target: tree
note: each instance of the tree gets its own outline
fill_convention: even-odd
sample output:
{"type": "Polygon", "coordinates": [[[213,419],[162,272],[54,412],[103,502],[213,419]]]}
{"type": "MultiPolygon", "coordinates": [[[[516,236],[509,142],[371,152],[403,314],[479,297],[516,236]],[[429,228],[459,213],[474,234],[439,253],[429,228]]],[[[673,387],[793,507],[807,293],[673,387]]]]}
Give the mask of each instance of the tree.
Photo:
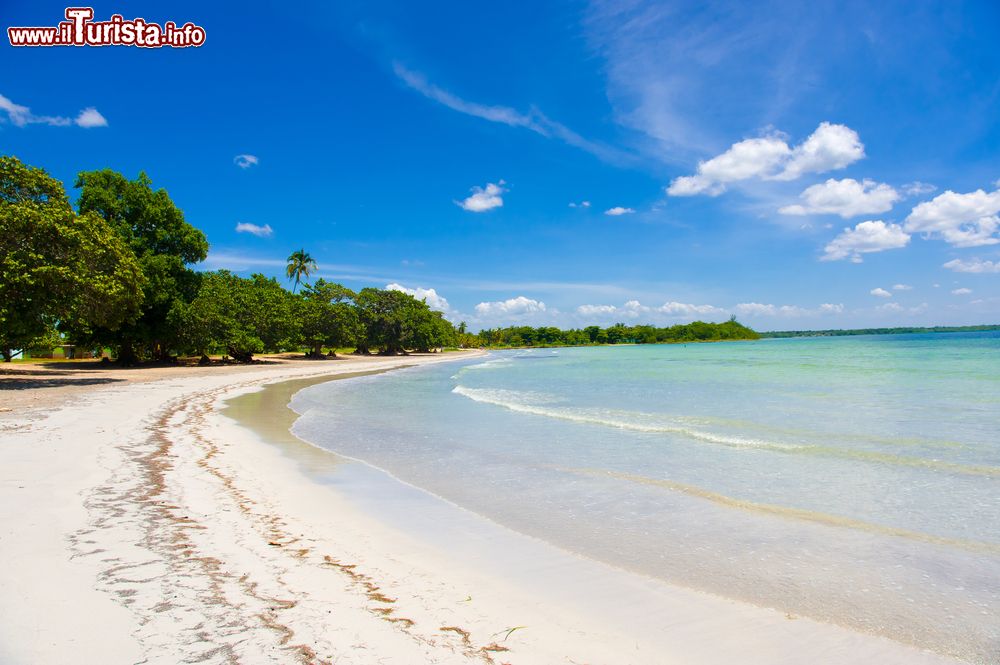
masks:
{"type": "Polygon", "coordinates": [[[294,296],[280,286],[275,279],[256,274],[247,280],[224,270],[202,274],[200,287],[196,296],[190,303],[179,301],[172,307],[168,319],[178,339],[177,347],[203,355],[203,361],[211,349],[224,349],[229,356],[241,362],[252,362],[254,354],[266,351],[278,351],[294,347],[301,334],[301,326],[296,316],[294,296]]]}
{"type": "Polygon", "coordinates": [[[102,325],[77,328],[73,331],[74,337],[116,347],[119,361],[127,364],[133,362],[140,353],[162,360],[169,356],[170,344],[167,316],[177,301],[191,302],[197,292],[199,281],[195,272],[186,266],[205,260],[209,246],[203,233],[185,221],[184,216],[163,189],[153,190],[151,180],[143,172],[132,182],[116,171],[104,170],[79,173],[75,186],[81,190],[78,206],[81,214],[92,213],[102,217],[130,247],[138,259],[146,284],[141,314],[134,322],[113,329],[102,325]]]}
{"type": "Polygon", "coordinates": [[[336,356],[334,348],[355,344],[361,332],[357,309],[348,302],[355,296],[354,292],[338,284],[319,279],[315,284],[306,286],[301,295],[298,316],[301,322],[302,338],[310,350],[309,355],[316,358],[322,355],[322,346],[330,347],[330,356],[336,356]]]}
{"type": "Polygon", "coordinates": [[[293,294],[295,292],[303,276],[307,277],[318,268],[315,261],[303,248],[292,253],[287,259],[286,276],[290,279],[294,279],[293,294]]]}
{"type": "Polygon", "coordinates": [[[14,350],[31,346],[38,337],[47,335],[57,323],[61,328],[96,325],[112,329],[137,316],[143,297],[143,276],[136,258],[130,248],[102,218],[93,214],[74,214],[62,184],[42,170],[27,166],[14,157],[0,157],[0,351],[5,361],[11,360],[14,350]]]}

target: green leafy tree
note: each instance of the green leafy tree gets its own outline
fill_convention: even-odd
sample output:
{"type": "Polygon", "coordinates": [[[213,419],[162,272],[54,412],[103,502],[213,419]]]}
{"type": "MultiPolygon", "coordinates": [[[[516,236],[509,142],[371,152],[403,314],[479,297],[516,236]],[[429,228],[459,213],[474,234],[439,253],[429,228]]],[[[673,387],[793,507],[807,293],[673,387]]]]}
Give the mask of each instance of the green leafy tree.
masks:
{"type": "Polygon", "coordinates": [[[14,350],[31,346],[39,336],[45,336],[57,323],[60,327],[99,326],[114,330],[136,317],[143,298],[143,276],[134,253],[105,220],[94,214],[75,214],[70,206],[62,184],[40,169],[27,166],[14,157],[0,157],[0,351],[5,361],[11,360],[14,350]]]}
{"type": "Polygon", "coordinates": [[[252,362],[254,354],[293,348],[301,334],[301,325],[297,317],[295,297],[283,288],[275,279],[256,274],[247,280],[224,270],[202,274],[197,294],[190,303],[180,300],[175,303],[168,316],[170,326],[175,332],[178,348],[201,355],[204,362],[210,351],[218,349],[240,362],[252,362]]]}
{"type": "Polygon", "coordinates": [[[303,276],[307,277],[318,268],[314,259],[303,248],[292,253],[287,260],[286,273],[287,279],[294,279],[293,294],[297,289],[303,276]]]}
{"type": "Polygon", "coordinates": [[[131,363],[141,354],[160,359],[170,356],[168,314],[178,301],[190,302],[196,294],[199,282],[197,274],[187,266],[201,261],[207,257],[208,243],[203,233],[185,221],[182,211],[178,209],[164,189],[153,190],[151,181],[144,172],[133,181],[114,171],[104,170],[79,173],[75,186],[81,190],[78,206],[81,214],[93,213],[100,216],[131,248],[138,259],[146,285],[140,316],[134,321],[117,328],[100,325],[76,328],[75,336],[116,347],[120,362],[131,363]]]}
{"type": "Polygon", "coordinates": [[[315,284],[306,286],[301,294],[298,315],[301,323],[302,339],[309,348],[309,356],[316,357],[322,355],[322,346],[330,347],[329,355],[335,356],[334,348],[356,344],[361,332],[361,328],[357,310],[349,301],[355,297],[354,292],[338,284],[319,279],[315,284]]]}

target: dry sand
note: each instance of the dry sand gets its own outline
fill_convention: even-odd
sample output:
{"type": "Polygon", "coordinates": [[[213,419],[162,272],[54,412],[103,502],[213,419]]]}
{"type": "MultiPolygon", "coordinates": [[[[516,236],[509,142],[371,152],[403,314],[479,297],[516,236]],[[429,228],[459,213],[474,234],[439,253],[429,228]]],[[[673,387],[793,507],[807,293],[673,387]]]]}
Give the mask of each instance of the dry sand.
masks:
{"type": "Polygon", "coordinates": [[[406,486],[389,492],[411,528],[376,520],[336,484],[316,483],[317,469],[326,464],[332,473],[343,460],[297,441],[286,430],[295,417],[284,406],[290,394],[319,378],[457,358],[451,355],[285,362],[257,366],[126,370],[56,368],[59,373],[0,378],[0,453],[0,663],[282,663],[305,662],[348,663],[946,663],[947,659],[880,638],[657,582],[591,561],[512,532],[406,486]],[[256,415],[257,434],[229,418],[225,400],[294,378],[239,404],[256,415]]]}

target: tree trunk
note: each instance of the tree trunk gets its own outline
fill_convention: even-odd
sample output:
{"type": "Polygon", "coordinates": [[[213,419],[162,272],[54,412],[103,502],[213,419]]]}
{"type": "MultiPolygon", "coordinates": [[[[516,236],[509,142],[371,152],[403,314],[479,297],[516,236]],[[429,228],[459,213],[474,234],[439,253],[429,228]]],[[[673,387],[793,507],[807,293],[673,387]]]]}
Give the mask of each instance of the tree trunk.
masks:
{"type": "Polygon", "coordinates": [[[245,363],[249,363],[253,361],[252,352],[243,351],[229,347],[229,354],[232,358],[238,362],[245,363]]]}

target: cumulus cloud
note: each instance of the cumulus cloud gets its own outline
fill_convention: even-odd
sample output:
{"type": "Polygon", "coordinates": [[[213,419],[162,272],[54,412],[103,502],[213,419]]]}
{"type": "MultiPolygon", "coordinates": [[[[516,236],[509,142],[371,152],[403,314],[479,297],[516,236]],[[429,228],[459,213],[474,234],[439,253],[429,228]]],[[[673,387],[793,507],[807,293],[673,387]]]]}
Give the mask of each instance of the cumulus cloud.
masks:
{"type": "Polygon", "coordinates": [[[810,186],[799,195],[804,203],[781,207],[778,212],[787,215],[825,214],[836,214],[846,219],[857,215],[879,213],[890,210],[895,202],[899,200],[899,195],[891,186],[868,179],[860,182],[850,178],[838,180],[832,178],[823,183],[810,186]]]}
{"type": "Polygon", "coordinates": [[[822,303],[819,308],[822,313],[828,313],[839,314],[844,311],[844,305],[840,303],[836,304],[830,303],[822,303]]]}
{"type": "Polygon", "coordinates": [[[587,208],[591,207],[591,201],[584,200],[579,203],[573,202],[568,204],[570,208],[587,208]]]}
{"type": "Polygon", "coordinates": [[[501,315],[512,316],[516,316],[542,312],[546,312],[546,306],[543,302],[522,296],[519,296],[502,301],[486,302],[481,302],[474,307],[477,315],[485,317],[501,315]]]}
{"type": "Polygon", "coordinates": [[[958,288],[951,291],[952,295],[967,295],[972,293],[971,289],[962,287],[964,288],[958,288]]]}
{"type": "Polygon", "coordinates": [[[880,287],[876,287],[870,291],[870,294],[874,296],[884,298],[888,298],[892,297],[892,293],[880,287]]]}
{"type": "Polygon", "coordinates": [[[239,154],[233,158],[234,164],[236,164],[239,168],[246,169],[256,165],[259,163],[258,157],[250,154],[239,154]]]}
{"type": "Polygon", "coordinates": [[[722,314],[724,310],[714,306],[705,304],[699,305],[671,301],[665,303],[656,309],[657,311],[668,315],[685,317],[699,315],[722,314]]]}
{"type": "Polygon", "coordinates": [[[853,227],[847,227],[824,248],[824,254],[820,260],[827,261],[840,260],[848,258],[855,263],[862,263],[862,254],[878,252],[904,247],[910,242],[910,237],[899,225],[886,223],[880,220],[862,222],[853,227]]]}
{"type": "Polygon", "coordinates": [[[900,284],[893,285],[892,289],[896,291],[907,291],[912,290],[912,286],[905,284],[900,284]]]}
{"type": "Polygon", "coordinates": [[[61,116],[41,116],[33,114],[29,107],[17,104],[0,94],[0,111],[6,113],[7,121],[18,127],[24,127],[30,124],[43,124],[51,126],[67,126],[74,125],[84,128],[104,127],[108,125],[107,120],[93,107],[88,107],[80,111],[75,119],[61,116]]]}
{"type": "Polygon", "coordinates": [[[969,273],[1000,273],[1000,261],[995,262],[987,260],[973,259],[966,261],[955,259],[945,263],[942,267],[956,272],[969,273]]]}
{"type": "Polygon", "coordinates": [[[489,183],[484,187],[480,187],[476,186],[471,188],[472,194],[464,200],[454,202],[465,210],[472,212],[483,212],[503,206],[503,200],[501,194],[508,190],[502,186],[506,184],[504,180],[500,180],[497,184],[489,183]]]}
{"type": "Polygon", "coordinates": [[[864,147],[855,131],[844,125],[822,122],[806,140],[793,148],[789,146],[783,135],[776,133],[763,137],[744,140],[734,144],[722,154],[699,164],[696,175],[677,177],[666,190],[670,196],[690,196],[700,194],[715,196],[724,191],[727,183],[756,178],[772,180],[793,180],[806,173],[820,173],[842,168],[864,157],[864,147]]]}
{"type": "Polygon", "coordinates": [[[78,126],[85,128],[104,127],[108,126],[108,123],[104,116],[94,107],[89,107],[82,110],[75,119],[74,123],[78,126]]]}
{"type": "Polygon", "coordinates": [[[949,190],[926,202],[921,203],[912,209],[904,224],[905,230],[911,233],[922,233],[929,237],[939,237],[955,247],[973,247],[1000,243],[1000,239],[995,234],[1000,227],[1000,189],[989,194],[981,189],[970,193],[960,194],[949,190]]]}
{"type": "Polygon", "coordinates": [[[937,190],[937,187],[931,184],[918,181],[913,181],[902,186],[901,191],[905,196],[910,197],[925,195],[937,190]]]}
{"type": "Polygon", "coordinates": [[[617,206],[605,211],[604,215],[614,216],[618,216],[635,213],[636,211],[632,208],[617,206]]]}
{"type": "Polygon", "coordinates": [[[903,307],[897,303],[893,302],[889,302],[891,303],[886,303],[875,308],[877,311],[892,312],[898,312],[903,311],[903,307]]]}
{"type": "Polygon", "coordinates": [[[451,313],[451,308],[449,303],[446,298],[437,293],[434,288],[427,289],[422,287],[410,288],[404,286],[397,283],[391,283],[386,285],[385,290],[393,290],[409,294],[419,300],[424,300],[430,308],[445,313],[451,313]]]}
{"type": "Polygon", "coordinates": [[[248,233],[260,237],[269,237],[273,235],[273,230],[268,223],[262,226],[246,222],[241,222],[236,224],[235,231],[239,233],[248,233]]]}

